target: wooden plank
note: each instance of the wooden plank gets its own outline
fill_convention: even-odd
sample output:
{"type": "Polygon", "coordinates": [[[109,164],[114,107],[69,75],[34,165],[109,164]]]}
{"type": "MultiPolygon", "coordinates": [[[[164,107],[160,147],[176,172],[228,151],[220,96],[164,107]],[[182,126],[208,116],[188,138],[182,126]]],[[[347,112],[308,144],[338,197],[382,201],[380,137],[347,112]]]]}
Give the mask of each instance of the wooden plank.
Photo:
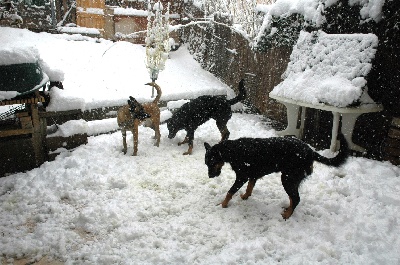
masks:
{"type": "Polygon", "coordinates": [[[6,100],[0,101],[0,106],[10,105],[19,104],[32,104],[40,102],[45,102],[45,98],[42,96],[37,96],[39,97],[34,97],[22,99],[16,99],[6,100]]]}
{"type": "Polygon", "coordinates": [[[388,136],[392,138],[399,139],[400,139],[400,130],[398,129],[391,128],[389,131],[388,136]]]}
{"type": "Polygon", "coordinates": [[[67,137],[55,136],[57,137],[48,137],[46,138],[46,142],[47,148],[49,152],[53,152],[59,148],[64,148],[68,150],[75,148],[79,146],[87,143],[87,134],[77,134],[67,137]]]}
{"type": "Polygon", "coordinates": [[[22,129],[26,129],[34,127],[33,126],[32,122],[31,117],[27,116],[28,117],[21,117],[19,118],[21,125],[22,129]]]}
{"type": "Polygon", "coordinates": [[[24,117],[28,117],[29,115],[30,114],[26,111],[22,112],[15,113],[17,114],[15,115],[19,118],[24,117]]]}
{"type": "Polygon", "coordinates": [[[397,157],[395,156],[399,157],[400,155],[400,149],[398,148],[386,147],[385,149],[385,153],[389,156],[393,156],[397,157]]]}
{"type": "Polygon", "coordinates": [[[394,127],[399,128],[400,128],[400,118],[398,117],[393,117],[391,125],[394,127]]]}
{"type": "Polygon", "coordinates": [[[22,122],[28,122],[29,121],[30,122],[31,121],[31,117],[29,116],[21,116],[23,117],[19,117],[19,120],[22,122]]]}
{"type": "Polygon", "coordinates": [[[18,129],[10,130],[0,131],[0,137],[6,137],[19,135],[30,134],[34,131],[33,130],[32,128],[27,128],[29,129],[18,129]]]}
{"type": "Polygon", "coordinates": [[[400,165],[400,157],[386,156],[385,155],[384,160],[385,160],[390,162],[395,165],[400,165]]]}
{"type": "Polygon", "coordinates": [[[387,138],[385,141],[385,146],[392,147],[392,148],[396,148],[400,149],[400,139],[387,138]]]}
{"type": "Polygon", "coordinates": [[[44,147],[43,142],[44,144],[45,135],[41,135],[41,130],[39,117],[38,108],[37,104],[32,104],[30,105],[32,116],[33,130],[32,137],[32,141],[33,147],[35,154],[36,166],[37,166],[41,165],[44,161],[44,147]]]}
{"type": "Polygon", "coordinates": [[[51,117],[64,116],[69,115],[80,114],[83,112],[80,110],[78,110],[74,109],[76,110],[60,111],[56,111],[52,112],[52,111],[41,112],[40,115],[41,117],[46,118],[51,117]]]}

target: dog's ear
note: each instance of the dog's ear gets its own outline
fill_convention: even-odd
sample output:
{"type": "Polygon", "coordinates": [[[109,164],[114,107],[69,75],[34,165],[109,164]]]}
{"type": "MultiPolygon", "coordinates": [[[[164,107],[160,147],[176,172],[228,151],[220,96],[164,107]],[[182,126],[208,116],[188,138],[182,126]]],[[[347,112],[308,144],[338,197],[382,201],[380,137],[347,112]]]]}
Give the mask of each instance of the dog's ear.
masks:
{"type": "Polygon", "coordinates": [[[135,99],[136,98],[131,97],[130,103],[135,106],[137,107],[142,105],[135,99]]]}
{"type": "Polygon", "coordinates": [[[204,144],[206,151],[210,150],[211,148],[211,146],[206,142],[204,142],[204,144]]]}

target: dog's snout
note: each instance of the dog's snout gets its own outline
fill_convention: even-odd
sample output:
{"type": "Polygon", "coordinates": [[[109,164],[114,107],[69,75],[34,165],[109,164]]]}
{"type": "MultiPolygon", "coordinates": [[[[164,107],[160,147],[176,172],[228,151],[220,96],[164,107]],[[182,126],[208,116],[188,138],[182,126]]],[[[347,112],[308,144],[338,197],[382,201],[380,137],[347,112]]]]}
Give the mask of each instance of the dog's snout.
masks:
{"type": "Polygon", "coordinates": [[[170,139],[173,139],[176,135],[176,133],[172,131],[170,131],[168,135],[169,140],[170,139]]]}
{"type": "Polygon", "coordinates": [[[220,175],[221,174],[221,170],[220,169],[216,169],[212,168],[213,169],[209,169],[208,172],[209,178],[214,178],[220,175]]]}

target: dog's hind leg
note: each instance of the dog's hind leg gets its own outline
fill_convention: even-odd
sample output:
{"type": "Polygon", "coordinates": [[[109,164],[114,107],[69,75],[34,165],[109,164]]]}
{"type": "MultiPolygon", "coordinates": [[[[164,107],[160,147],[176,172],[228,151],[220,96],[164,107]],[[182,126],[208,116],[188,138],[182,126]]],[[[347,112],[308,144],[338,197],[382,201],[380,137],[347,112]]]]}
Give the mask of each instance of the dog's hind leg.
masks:
{"type": "Polygon", "coordinates": [[[158,147],[159,147],[160,140],[161,136],[159,126],[159,124],[155,124],[154,126],[155,136],[156,141],[154,145],[158,147]]]}
{"type": "Polygon", "coordinates": [[[121,131],[123,140],[123,153],[126,154],[127,150],[126,134],[126,130],[122,128],[121,127],[121,131]]]}
{"type": "Polygon", "coordinates": [[[218,122],[217,120],[217,126],[221,134],[221,139],[220,143],[221,142],[228,139],[230,135],[230,133],[227,127],[227,122],[223,121],[224,122],[218,122]]]}
{"type": "Polygon", "coordinates": [[[286,192],[289,197],[290,203],[289,207],[285,208],[281,215],[286,220],[293,214],[294,210],[300,202],[300,198],[298,190],[301,180],[300,182],[297,178],[293,173],[289,174],[282,172],[282,174],[281,178],[282,184],[286,192]]]}
{"type": "Polygon", "coordinates": [[[247,200],[252,194],[253,189],[256,183],[256,179],[250,179],[247,186],[246,191],[245,193],[241,195],[241,197],[243,200],[247,200]]]}
{"type": "Polygon", "coordinates": [[[138,125],[135,124],[134,128],[132,129],[133,139],[133,156],[137,156],[138,148],[138,125]]]}

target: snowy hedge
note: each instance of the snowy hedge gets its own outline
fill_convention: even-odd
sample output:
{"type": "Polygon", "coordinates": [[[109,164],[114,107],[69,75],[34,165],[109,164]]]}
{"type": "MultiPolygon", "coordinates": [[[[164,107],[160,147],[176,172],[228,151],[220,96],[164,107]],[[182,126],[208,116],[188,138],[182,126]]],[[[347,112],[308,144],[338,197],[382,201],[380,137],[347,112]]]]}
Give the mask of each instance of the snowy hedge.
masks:
{"type": "Polygon", "coordinates": [[[320,29],[328,33],[368,33],[373,32],[376,25],[382,18],[382,10],[385,0],[286,0],[277,0],[274,4],[265,9],[260,9],[260,12],[265,12],[263,24],[259,33],[255,40],[255,46],[257,50],[264,51],[271,48],[285,46],[292,47],[296,42],[301,30],[311,31],[320,29]]]}

